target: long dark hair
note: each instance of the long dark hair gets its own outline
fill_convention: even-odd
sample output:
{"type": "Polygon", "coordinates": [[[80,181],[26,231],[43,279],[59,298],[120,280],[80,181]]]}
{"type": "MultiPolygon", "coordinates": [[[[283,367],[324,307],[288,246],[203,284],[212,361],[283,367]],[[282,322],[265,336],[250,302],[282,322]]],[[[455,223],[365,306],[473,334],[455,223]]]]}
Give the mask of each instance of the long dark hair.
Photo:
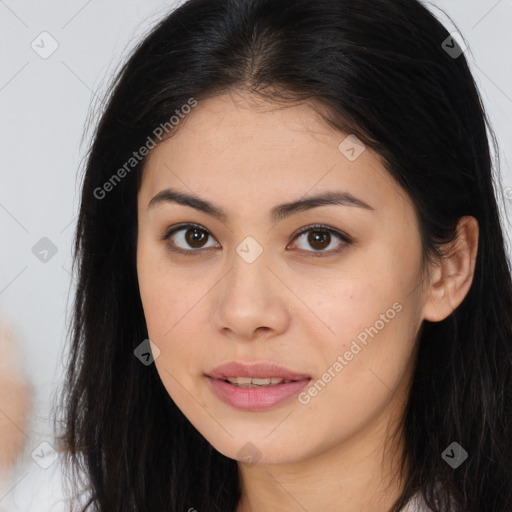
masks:
{"type": "Polygon", "coordinates": [[[454,240],[457,220],[464,215],[475,216],[481,229],[473,284],[460,306],[443,322],[424,322],[418,340],[418,363],[403,420],[405,487],[392,510],[397,512],[419,491],[433,511],[501,512],[512,511],[512,284],[496,197],[499,175],[494,175],[489,142],[498,148],[465,57],[444,26],[418,0],[188,0],[165,18],[142,40],[114,80],[87,159],[75,239],[73,268],[77,278],[66,385],[63,393],[64,425],[61,434],[74,475],[84,474],[90,493],[89,504],[100,512],[183,511],[193,508],[203,512],[234,512],[240,495],[237,462],[218,453],[195,429],[170,398],[154,365],[144,366],[134,355],[134,350],[148,335],[139,292],[136,268],[137,198],[144,159],[130,160],[140,148],[159,141],[180,129],[168,120],[185,105],[231,90],[242,89],[279,102],[314,100],[331,126],[357,137],[380,154],[387,169],[413,200],[420,228],[425,262],[441,257],[440,245],[454,240]],[[468,459],[455,470],[446,463],[441,453],[454,441],[468,451],[468,459]]]}

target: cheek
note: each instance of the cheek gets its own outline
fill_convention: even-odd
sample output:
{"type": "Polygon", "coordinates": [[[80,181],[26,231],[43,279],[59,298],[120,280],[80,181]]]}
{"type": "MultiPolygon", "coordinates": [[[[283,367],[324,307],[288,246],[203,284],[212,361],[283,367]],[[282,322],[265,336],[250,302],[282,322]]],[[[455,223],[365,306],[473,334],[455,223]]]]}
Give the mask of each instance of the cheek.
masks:
{"type": "Polygon", "coordinates": [[[174,398],[180,396],[182,385],[189,389],[194,385],[193,378],[200,372],[197,363],[204,349],[200,342],[206,338],[199,335],[198,329],[208,323],[202,302],[212,284],[207,282],[201,272],[187,272],[185,277],[184,271],[172,266],[154,251],[150,256],[140,251],[137,263],[140,293],[149,339],[160,349],[160,355],[155,361],[158,372],[170,395],[174,398]]]}
{"type": "Polygon", "coordinates": [[[178,283],[174,280],[168,280],[160,277],[153,280],[146,281],[141,287],[141,295],[149,338],[157,345],[161,352],[160,361],[165,361],[170,364],[180,361],[176,366],[183,365],[184,361],[191,358],[195,351],[194,347],[198,338],[193,331],[199,324],[203,324],[203,320],[199,321],[200,308],[196,307],[199,298],[197,293],[190,293],[190,285],[181,289],[178,283]]]}
{"type": "MultiPolygon", "coordinates": [[[[314,306],[314,312],[318,319],[322,319],[324,326],[324,338],[326,346],[334,344],[341,346],[378,321],[378,328],[382,328],[381,314],[386,316],[383,321],[395,319],[397,308],[402,309],[396,303],[402,303],[404,294],[400,285],[396,282],[383,282],[367,272],[361,272],[360,276],[352,273],[349,279],[345,276],[336,281],[332,280],[329,284],[329,288],[324,287],[318,288],[314,293],[310,287],[308,291],[309,297],[305,300],[314,306]]],[[[391,274],[387,270],[388,277],[391,274]]],[[[364,340],[364,335],[360,337],[364,340]]]]}
{"type": "MultiPolygon", "coordinates": [[[[419,295],[413,292],[417,286],[417,267],[413,264],[416,260],[412,257],[407,264],[400,255],[382,250],[379,257],[362,258],[341,277],[329,283],[328,294],[325,287],[309,294],[317,317],[324,321],[323,332],[310,330],[305,353],[318,356],[316,368],[337,376],[331,390],[344,394],[355,392],[359,395],[362,388],[371,388],[380,378],[393,387],[406,369],[414,344],[414,336],[420,324],[418,313],[420,309],[419,295]]],[[[323,373],[326,381],[330,376],[323,373]]]]}
{"type": "Polygon", "coordinates": [[[192,279],[183,279],[183,274],[171,266],[159,249],[142,245],[138,247],[137,262],[137,271],[140,295],[149,335],[154,337],[155,343],[158,339],[166,343],[166,339],[171,339],[174,330],[183,323],[180,319],[185,319],[197,300],[198,286],[201,287],[200,279],[193,279],[192,275],[188,274],[192,279]]]}
{"type": "Polygon", "coordinates": [[[308,361],[313,361],[317,372],[315,380],[300,398],[302,404],[309,404],[304,413],[310,419],[316,417],[329,417],[330,421],[319,425],[315,424],[315,429],[321,429],[326,438],[333,435],[327,423],[337,425],[337,431],[346,435],[356,432],[383,410],[393,397],[398,397],[397,404],[407,399],[402,394],[402,384],[411,364],[414,345],[413,334],[415,327],[414,304],[396,299],[399,295],[395,290],[380,294],[369,285],[343,288],[345,295],[339,295],[334,305],[330,300],[319,301],[320,314],[330,319],[335,335],[328,332],[323,337],[309,338],[303,352],[308,361]]]}
{"type": "Polygon", "coordinates": [[[193,283],[187,283],[182,286],[177,276],[158,273],[153,266],[149,272],[140,273],[140,291],[149,338],[160,350],[160,354],[155,360],[156,369],[169,395],[181,410],[190,411],[190,394],[197,395],[195,377],[199,371],[197,362],[201,352],[197,342],[198,338],[190,327],[198,323],[191,320],[198,312],[194,305],[198,300],[197,294],[190,291],[195,289],[193,283]]]}

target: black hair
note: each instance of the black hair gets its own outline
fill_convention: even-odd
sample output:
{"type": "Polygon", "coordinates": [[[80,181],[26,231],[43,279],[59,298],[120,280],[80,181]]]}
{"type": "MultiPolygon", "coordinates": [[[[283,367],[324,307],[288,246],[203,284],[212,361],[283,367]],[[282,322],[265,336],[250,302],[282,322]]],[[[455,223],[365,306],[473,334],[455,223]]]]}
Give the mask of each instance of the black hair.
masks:
{"type": "Polygon", "coordinates": [[[458,218],[467,214],[476,218],[479,226],[478,252],[472,286],[460,306],[442,322],[423,322],[418,340],[418,360],[403,420],[405,486],[392,511],[400,511],[414,494],[420,493],[433,511],[499,512],[512,511],[512,283],[497,203],[498,173],[494,175],[489,142],[497,145],[465,56],[441,22],[418,0],[189,0],[171,12],[140,42],[113,82],[87,158],[73,253],[77,282],[73,311],[72,336],[63,404],[65,415],[62,435],[74,473],[84,473],[90,492],[89,504],[99,512],[185,511],[192,507],[202,512],[234,512],[241,493],[236,461],[217,452],[195,429],[170,398],[154,366],[144,366],[134,355],[134,350],[148,335],[138,287],[136,266],[137,198],[145,157],[126,165],[149,140],[159,143],[157,127],[165,126],[170,137],[181,125],[169,128],[170,119],[182,106],[228,91],[243,90],[277,102],[311,101],[320,106],[330,126],[355,136],[380,155],[387,170],[412,199],[417,214],[425,262],[442,258],[442,245],[454,240],[458,218]],[[468,459],[455,470],[440,455],[454,441],[468,451],[468,459]]]}

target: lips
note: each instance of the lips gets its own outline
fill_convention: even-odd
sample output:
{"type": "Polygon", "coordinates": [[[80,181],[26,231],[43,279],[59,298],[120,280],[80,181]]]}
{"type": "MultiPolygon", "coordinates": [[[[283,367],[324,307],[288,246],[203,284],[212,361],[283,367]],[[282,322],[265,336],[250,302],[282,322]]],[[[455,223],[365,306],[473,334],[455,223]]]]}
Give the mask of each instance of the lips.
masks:
{"type": "Polygon", "coordinates": [[[252,387],[273,386],[279,384],[284,383],[295,382],[291,380],[287,380],[277,377],[266,378],[244,377],[229,377],[226,381],[238,387],[252,387]]]}
{"type": "Polygon", "coordinates": [[[217,367],[207,374],[208,381],[214,394],[221,400],[232,407],[246,411],[259,411],[275,407],[286,402],[301,391],[311,379],[309,375],[297,373],[283,367],[273,364],[259,363],[247,364],[232,362],[217,367]]]}
{"type": "Polygon", "coordinates": [[[259,363],[248,363],[230,362],[217,367],[207,374],[210,377],[217,379],[224,380],[240,377],[246,378],[265,379],[279,378],[288,381],[295,381],[308,379],[312,378],[308,375],[294,372],[284,367],[275,364],[259,363]]]}

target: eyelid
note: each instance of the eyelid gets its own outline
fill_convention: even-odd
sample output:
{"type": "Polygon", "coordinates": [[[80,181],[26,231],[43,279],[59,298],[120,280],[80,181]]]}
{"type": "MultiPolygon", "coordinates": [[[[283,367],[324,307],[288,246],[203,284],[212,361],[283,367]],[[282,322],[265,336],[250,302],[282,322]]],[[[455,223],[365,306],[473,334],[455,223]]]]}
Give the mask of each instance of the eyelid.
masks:
{"type": "Polygon", "coordinates": [[[300,250],[300,252],[305,253],[309,256],[318,257],[326,257],[331,255],[335,255],[343,251],[346,247],[351,245],[354,241],[351,237],[342,231],[324,224],[311,224],[301,228],[292,235],[292,242],[293,242],[302,235],[310,231],[320,231],[329,233],[340,239],[343,243],[339,247],[328,251],[300,250]]]}
{"type": "Polygon", "coordinates": [[[340,238],[348,242],[352,242],[351,238],[345,233],[337,229],[324,224],[311,224],[301,228],[293,234],[292,239],[294,239],[303,234],[309,231],[317,230],[320,231],[324,231],[328,232],[332,234],[333,233],[340,238]]]}
{"type": "MultiPolygon", "coordinates": [[[[215,239],[208,229],[203,226],[202,225],[190,222],[186,222],[175,225],[168,229],[161,238],[161,241],[167,241],[171,236],[177,232],[188,229],[192,228],[196,228],[207,233],[209,238],[215,239]]],[[[174,247],[169,244],[168,249],[174,252],[187,256],[189,255],[194,256],[204,254],[205,250],[211,249],[212,248],[200,249],[190,249],[192,250],[183,249],[178,247],[174,247]]]]}
{"type": "Polygon", "coordinates": [[[204,231],[211,235],[210,231],[202,225],[191,222],[185,222],[174,225],[167,230],[161,238],[161,241],[165,241],[172,235],[176,232],[186,228],[196,228],[204,231]]]}
{"type": "MultiPolygon", "coordinates": [[[[337,229],[324,224],[311,224],[301,228],[292,235],[292,242],[305,233],[316,230],[326,232],[333,234],[342,241],[341,248],[333,249],[326,251],[316,251],[298,250],[301,252],[307,253],[314,256],[328,256],[333,254],[337,254],[353,243],[353,239],[345,233],[337,229]]],[[[161,238],[162,241],[166,241],[174,234],[179,231],[189,228],[196,228],[207,233],[209,237],[215,239],[208,229],[199,224],[188,222],[175,225],[168,229],[161,238]]],[[[212,248],[190,250],[173,247],[169,247],[170,250],[186,255],[197,255],[203,254],[203,251],[212,248]]]]}

